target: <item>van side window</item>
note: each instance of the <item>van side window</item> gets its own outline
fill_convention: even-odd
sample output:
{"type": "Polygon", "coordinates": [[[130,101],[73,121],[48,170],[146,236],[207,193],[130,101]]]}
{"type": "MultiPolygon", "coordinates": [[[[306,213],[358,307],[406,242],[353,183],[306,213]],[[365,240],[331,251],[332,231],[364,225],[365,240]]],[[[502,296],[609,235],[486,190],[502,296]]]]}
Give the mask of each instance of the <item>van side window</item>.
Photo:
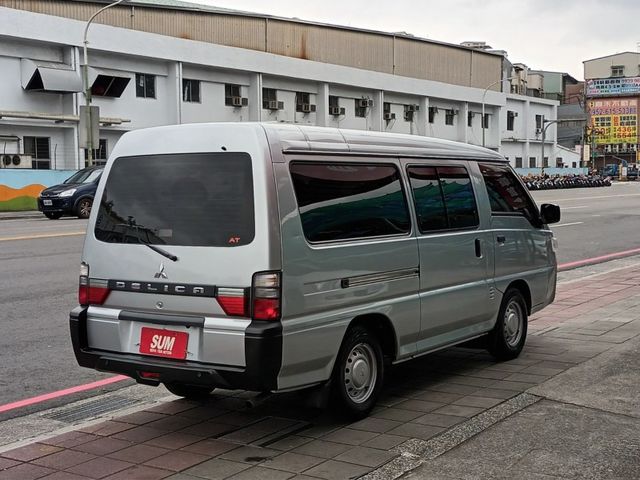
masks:
{"type": "Polygon", "coordinates": [[[460,229],[477,227],[479,223],[478,211],[469,175],[464,167],[423,167],[414,166],[407,168],[413,192],[415,207],[421,233],[447,229],[460,229]]]}
{"type": "Polygon", "coordinates": [[[290,169],[305,237],[311,242],[331,241],[405,234],[410,233],[411,225],[406,200],[401,184],[399,172],[395,166],[379,164],[302,163],[292,162],[290,169]]]}
{"type": "Polygon", "coordinates": [[[537,209],[530,198],[524,187],[518,180],[508,166],[488,164],[478,164],[485,183],[490,202],[492,213],[496,214],[505,213],[517,213],[522,214],[529,219],[532,224],[537,225],[539,216],[537,209]]]}

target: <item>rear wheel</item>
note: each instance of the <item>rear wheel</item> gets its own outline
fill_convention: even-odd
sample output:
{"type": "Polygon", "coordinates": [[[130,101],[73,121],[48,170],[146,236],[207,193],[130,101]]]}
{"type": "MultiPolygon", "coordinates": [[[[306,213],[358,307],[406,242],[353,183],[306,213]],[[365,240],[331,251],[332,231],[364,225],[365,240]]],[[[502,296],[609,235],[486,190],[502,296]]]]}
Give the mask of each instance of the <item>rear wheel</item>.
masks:
{"type": "Polygon", "coordinates": [[[214,387],[208,387],[195,385],[191,385],[180,383],[166,383],[165,386],[168,391],[177,396],[183,397],[188,399],[199,400],[203,399],[209,396],[214,389],[214,387]]]}
{"type": "Polygon", "coordinates": [[[44,212],[44,214],[48,219],[55,220],[61,218],[62,214],[63,213],[57,212],[44,212]]]}
{"type": "Polygon", "coordinates": [[[489,335],[488,348],[491,354],[500,360],[508,360],[516,358],[522,350],[525,343],[528,323],[526,302],[521,292],[514,288],[510,288],[504,295],[496,324],[489,335]]]}
{"type": "Polygon", "coordinates": [[[90,215],[91,209],[92,207],[93,199],[89,198],[85,198],[80,200],[76,208],[76,213],[79,219],[87,219],[90,215]]]}
{"type": "Polygon", "coordinates": [[[339,352],[334,369],[332,380],[333,399],[335,404],[350,418],[362,418],[368,415],[374,406],[382,388],[384,376],[384,370],[383,353],[378,338],[362,326],[355,326],[348,331],[339,352]]]}

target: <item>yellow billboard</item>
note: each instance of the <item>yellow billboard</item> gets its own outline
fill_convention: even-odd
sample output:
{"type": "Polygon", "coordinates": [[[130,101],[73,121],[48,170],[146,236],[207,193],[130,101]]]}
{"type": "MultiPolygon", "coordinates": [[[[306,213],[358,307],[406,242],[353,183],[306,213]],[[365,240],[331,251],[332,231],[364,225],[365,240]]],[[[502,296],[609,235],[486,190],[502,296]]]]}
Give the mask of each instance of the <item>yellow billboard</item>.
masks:
{"type": "Polygon", "coordinates": [[[588,104],[590,119],[590,124],[594,143],[598,145],[609,144],[620,144],[625,143],[638,144],[638,130],[637,99],[599,100],[590,100],[588,104]]]}

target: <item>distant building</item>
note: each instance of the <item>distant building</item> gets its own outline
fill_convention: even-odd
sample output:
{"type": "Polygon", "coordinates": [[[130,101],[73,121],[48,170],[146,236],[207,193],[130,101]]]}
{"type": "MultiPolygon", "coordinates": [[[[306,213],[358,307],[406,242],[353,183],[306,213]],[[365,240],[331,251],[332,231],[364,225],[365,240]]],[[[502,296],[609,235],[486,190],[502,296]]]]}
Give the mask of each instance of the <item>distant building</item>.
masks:
{"type": "Polygon", "coordinates": [[[598,169],[607,164],[627,162],[628,163],[637,163],[639,138],[638,133],[638,108],[640,101],[640,53],[624,52],[584,61],[585,97],[590,133],[591,161],[598,169]]]}

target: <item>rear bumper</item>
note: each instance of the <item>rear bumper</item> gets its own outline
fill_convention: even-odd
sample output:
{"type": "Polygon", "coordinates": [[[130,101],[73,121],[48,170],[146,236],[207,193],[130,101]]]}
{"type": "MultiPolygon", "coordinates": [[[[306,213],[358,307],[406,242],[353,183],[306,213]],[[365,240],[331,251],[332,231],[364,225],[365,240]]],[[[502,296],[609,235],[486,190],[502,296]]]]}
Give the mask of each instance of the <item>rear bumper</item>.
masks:
{"type": "Polygon", "coordinates": [[[69,325],[74,352],[79,365],[101,371],[122,374],[130,377],[141,383],[152,385],[174,382],[231,389],[242,389],[256,391],[277,391],[277,381],[282,359],[282,328],[280,322],[252,322],[245,331],[245,348],[246,368],[165,359],[146,356],[103,351],[89,348],[87,338],[87,307],[76,307],[70,314],[69,325]],[[141,371],[159,374],[159,380],[150,380],[141,377],[141,371]]]}

